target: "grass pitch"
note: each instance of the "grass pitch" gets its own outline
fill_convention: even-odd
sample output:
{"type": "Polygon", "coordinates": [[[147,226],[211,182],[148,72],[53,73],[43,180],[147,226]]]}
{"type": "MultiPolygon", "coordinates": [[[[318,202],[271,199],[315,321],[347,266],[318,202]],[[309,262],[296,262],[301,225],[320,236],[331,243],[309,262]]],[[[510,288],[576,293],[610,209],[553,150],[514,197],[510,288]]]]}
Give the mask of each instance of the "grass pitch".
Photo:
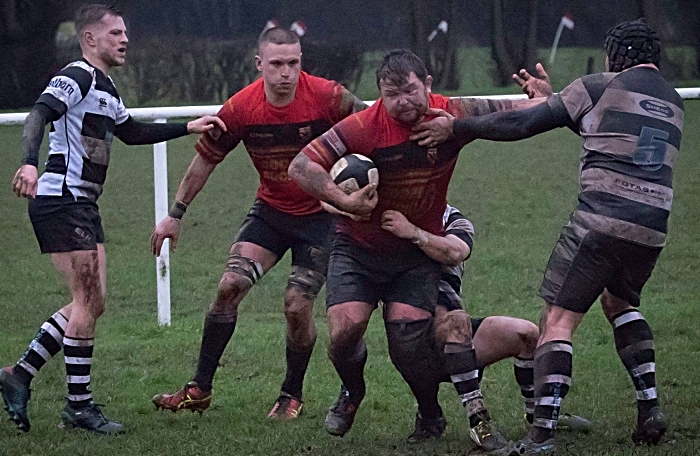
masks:
{"type": "MultiPolygon", "coordinates": [[[[338,393],[339,382],[325,353],[328,341],[323,296],[317,300],[315,315],[319,337],[305,383],[305,414],[287,425],[268,421],[265,416],[275,400],[284,375],[284,323],[281,298],[290,266],[286,257],[250,292],[241,305],[239,323],[215,380],[214,405],[204,414],[156,412],[149,399],[156,393],[180,388],[194,372],[205,310],[214,294],[231,241],[254,198],[258,178],[243,149],[237,149],[220,165],[183,220],[183,235],[172,259],[172,327],[156,325],[155,262],[149,251],[149,236],[153,226],[152,148],[115,145],[104,195],[100,200],[108,258],[108,309],[98,324],[93,380],[96,401],[105,403],[108,417],[125,423],[130,433],[116,437],[100,437],[57,429],[65,394],[63,359],[60,355],[44,368],[35,382],[29,409],[32,430],[24,435],[3,419],[0,425],[0,453],[8,455],[203,455],[207,454],[394,455],[404,454],[461,455],[470,447],[466,419],[450,384],[442,387],[441,398],[449,424],[442,440],[420,445],[407,445],[404,438],[411,432],[416,409],[408,389],[389,361],[380,315],[375,315],[368,331],[367,395],[351,431],[342,440],[329,437],[321,425],[326,411],[338,393]]],[[[611,331],[598,306],[592,309],[574,339],[574,383],[563,409],[590,418],[596,426],[589,435],[560,434],[560,448],[573,455],[694,454],[700,449],[700,411],[698,315],[700,300],[700,233],[700,134],[695,126],[700,120],[700,102],[688,101],[685,134],[676,173],[675,194],[668,243],[644,292],[642,309],[656,335],[659,392],[672,427],[665,444],[657,448],[632,448],[629,441],[635,415],[632,385],[614,350],[611,331]]],[[[569,131],[561,130],[518,143],[499,144],[480,141],[465,147],[451,184],[450,201],[472,220],[477,231],[474,254],[468,263],[464,299],[473,315],[508,314],[537,321],[541,304],[536,294],[547,259],[575,201],[580,140],[569,131]]],[[[0,365],[16,361],[42,322],[69,299],[48,257],[40,255],[26,212],[26,202],[11,195],[10,182],[19,162],[20,127],[0,128],[0,179],[5,190],[0,193],[0,323],[0,365]]],[[[482,386],[492,414],[507,438],[516,440],[525,434],[521,401],[510,363],[504,362],[487,370],[482,386]]],[[[170,141],[168,158],[171,198],[193,154],[194,137],[170,141]]]]}

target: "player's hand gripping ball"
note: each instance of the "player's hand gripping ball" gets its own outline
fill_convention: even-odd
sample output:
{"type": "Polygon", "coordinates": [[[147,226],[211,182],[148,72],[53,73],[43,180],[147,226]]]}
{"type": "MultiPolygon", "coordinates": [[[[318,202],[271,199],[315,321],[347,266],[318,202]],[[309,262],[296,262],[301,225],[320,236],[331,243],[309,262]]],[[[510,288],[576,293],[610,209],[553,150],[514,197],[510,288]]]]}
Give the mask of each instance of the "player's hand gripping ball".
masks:
{"type": "Polygon", "coordinates": [[[356,154],[352,154],[343,157],[333,165],[330,171],[330,175],[334,182],[347,194],[351,193],[370,184],[378,184],[378,170],[372,160],[364,155],[356,154]]]}

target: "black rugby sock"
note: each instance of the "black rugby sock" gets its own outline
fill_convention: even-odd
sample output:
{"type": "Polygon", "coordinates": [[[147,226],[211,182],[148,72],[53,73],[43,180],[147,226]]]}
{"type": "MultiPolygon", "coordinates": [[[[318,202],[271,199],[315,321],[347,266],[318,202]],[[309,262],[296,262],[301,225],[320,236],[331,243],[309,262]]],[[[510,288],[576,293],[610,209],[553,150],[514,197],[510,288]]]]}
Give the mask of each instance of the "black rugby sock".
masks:
{"type": "Polygon", "coordinates": [[[332,362],[346,390],[348,391],[351,402],[358,404],[361,402],[365,395],[366,390],[364,378],[364,369],[367,359],[367,349],[363,338],[355,348],[354,353],[349,356],[336,359],[333,355],[329,353],[332,362]]]}
{"type": "Polygon", "coordinates": [[[440,380],[438,376],[441,370],[438,354],[434,346],[433,319],[425,319],[408,322],[385,322],[391,360],[410,388],[416,399],[421,416],[427,420],[432,420],[442,416],[442,411],[437,400],[440,380]]]}
{"type": "Polygon", "coordinates": [[[228,343],[232,336],[236,326],[237,316],[226,314],[213,314],[211,313],[206,316],[203,332],[197,371],[193,380],[197,382],[203,391],[210,391],[212,388],[213,377],[219,364],[220,359],[228,343]]]}
{"type": "Polygon", "coordinates": [[[312,353],[315,341],[308,347],[298,347],[287,337],[286,346],[286,359],[287,365],[286,376],[281,388],[281,392],[286,393],[298,399],[302,399],[303,381],[312,353]]]}

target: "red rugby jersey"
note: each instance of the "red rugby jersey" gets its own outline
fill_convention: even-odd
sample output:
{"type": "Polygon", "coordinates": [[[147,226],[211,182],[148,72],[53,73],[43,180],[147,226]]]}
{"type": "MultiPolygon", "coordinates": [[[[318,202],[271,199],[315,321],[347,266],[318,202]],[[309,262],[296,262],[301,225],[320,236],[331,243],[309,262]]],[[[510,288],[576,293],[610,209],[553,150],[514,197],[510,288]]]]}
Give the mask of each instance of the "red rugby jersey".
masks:
{"type": "MultiPolygon", "coordinates": [[[[343,155],[357,153],[371,157],[379,170],[378,203],[368,222],[357,222],[343,216],[337,225],[337,232],[344,233],[366,248],[380,252],[398,251],[410,248],[412,242],[397,237],[381,228],[381,214],[390,209],[400,211],[411,223],[435,235],[443,235],[443,214],[445,210],[447,190],[460,150],[465,144],[452,139],[432,148],[419,146],[408,139],[412,131],[389,116],[379,99],[372,107],[347,118],[304,148],[304,153],[327,170],[343,155]]],[[[451,100],[447,97],[430,94],[430,107],[444,109],[457,117],[488,112],[488,102],[480,100],[451,100]]]]}
{"type": "Polygon", "coordinates": [[[260,184],[256,196],[280,211],[295,215],[303,215],[322,211],[320,203],[302,189],[288,177],[287,170],[291,161],[305,145],[351,113],[361,105],[360,101],[338,83],[301,72],[294,100],[287,106],[277,108],[266,101],[262,77],[231,97],[223,106],[217,114],[227,126],[227,132],[218,135],[202,134],[195,147],[198,153],[209,162],[218,163],[242,141],[260,177],[260,184]]]}

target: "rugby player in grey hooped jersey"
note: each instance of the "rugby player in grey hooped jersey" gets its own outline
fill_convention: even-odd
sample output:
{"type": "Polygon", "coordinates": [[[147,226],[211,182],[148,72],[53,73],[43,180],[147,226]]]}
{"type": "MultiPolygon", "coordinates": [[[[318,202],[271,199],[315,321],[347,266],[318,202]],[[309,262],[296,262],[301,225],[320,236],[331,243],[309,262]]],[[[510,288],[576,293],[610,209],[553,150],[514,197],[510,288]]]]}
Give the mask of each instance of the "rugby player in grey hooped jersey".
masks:
{"type": "MultiPolygon", "coordinates": [[[[655,375],[655,352],[652,331],[639,310],[641,290],[651,274],[665,241],[673,194],[672,175],[681,141],[684,113],[682,98],[659,73],[660,45],[657,36],[643,19],[619,24],[608,31],[605,42],[607,72],[581,77],[542,103],[529,109],[458,120],[443,111],[436,120],[417,125],[415,137],[422,144],[436,143],[450,136],[507,141],[522,139],[559,127],[569,126],[583,138],[578,205],[562,232],[548,263],[540,293],[546,304],[541,322],[540,336],[535,354],[535,414],[533,426],[525,438],[493,454],[537,454],[554,450],[554,437],[561,403],[571,384],[572,362],[572,335],[598,296],[604,313],[612,326],[616,349],[634,384],[639,417],[631,437],[635,444],[658,444],[667,429],[667,421],[659,406],[655,375]]],[[[540,89],[543,82],[522,71],[524,90],[540,89]]],[[[538,66],[543,78],[547,74],[538,66]]]]}
{"type": "Polygon", "coordinates": [[[194,133],[203,133],[216,128],[226,131],[224,123],[218,117],[205,116],[185,124],[156,124],[136,122],[128,113],[108,73],[110,69],[124,64],[128,40],[122,13],[110,6],[94,4],[81,7],[77,12],[75,24],[83,58],[66,66],[53,77],[27,117],[22,138],[22,165],[13,178],[13,189],[17,196],[29,198],[29,215],[42,253],[49,253],[54,265],[64,278],[71,292],[72,300],[43,323],[38,333],[18,362],[0,370],[0,391],[10,418],[25,433],[30,427],[27,412],[30,383],[41,367],[63,348],[67,373],[68,401],[62,413],[62,424],[101,434],[124,432],[123,425],[107,419],[93,400],[90,372],[94,342],[96,320],[104,312],[106,287],[106,261],[103,230],[96,202],[102,191],[110,156],[111,143],[114,136],[129,144],[151,144],[194,133]],[[49,154],[44,173],[37,179],[38,154],[47,123],[52,123],[49,139],[49,154]]]}

